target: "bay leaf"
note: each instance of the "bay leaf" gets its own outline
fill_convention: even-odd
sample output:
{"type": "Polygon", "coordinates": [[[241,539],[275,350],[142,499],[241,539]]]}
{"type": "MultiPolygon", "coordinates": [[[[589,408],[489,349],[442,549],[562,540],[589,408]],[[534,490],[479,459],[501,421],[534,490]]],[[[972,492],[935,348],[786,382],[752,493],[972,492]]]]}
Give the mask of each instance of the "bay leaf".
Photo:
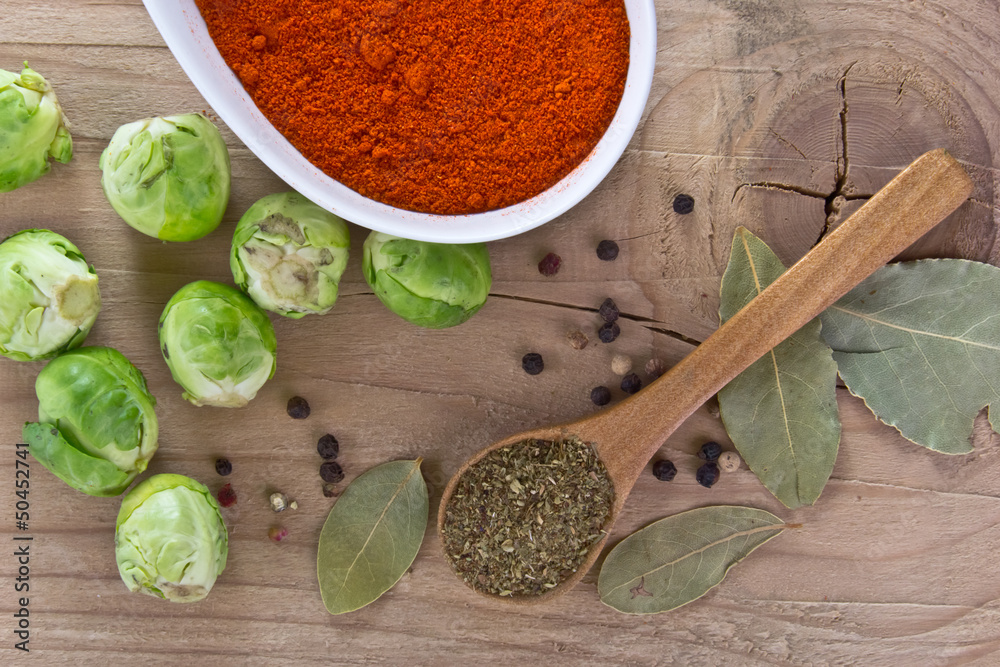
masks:
{"type": "Polygon", "coordinates": [[[603,603],[625,613],[648,614],[669,611],[700,598],[722,581],[729,569],[758,547],[779,534],[789,526],[776,516],[763,510],[737,506],[712,506],[687,511],[655,522],[625,538],[607,556],[599,574],[598,589],[603,603]]]}
{"type": "Polygon", "coordinates": [[[860,397],[880,420],[896,428],[906,438],[929,449],[950,454],[971,453],[970,436],[977,413],[989,405],[989,423],[997,431],[1000,420],[1000,269],[987,264],[958,259],[930,259],[884,266],[823,313],[823,335],[833,349],[841,377],[852,394],[860,397]]]}
{"type": "Polygon", "coordinates": [[[326,609],[333,615],[356,610],[374,601],[397,582],[409,568],[417,554],[425,533],[428,516],[428,490],[419,469],[422,459],[411,461],[398,461],[382,464],[366,472],[353,481],[335,503],[322,529],[319,541],[317,567],[321,595],[326,609]]]}
{"type": "MultiPolygon", "coordinates": [[[[839,446],[841,428],[836,397],[837,367],[830,348],[821,338],[821,321],[816,317],[726,385],[718,394],[720,413],[728,435],[749,467],[776,498],[789,508],[811,505],[818,499],[833,470],[839,446]]],[[[734,237],[730,260],[722,280],[720,314],[723,321],[727,321],[783,273],[786,269],[768,246],[743,227],[739,227],[734,237]]]]}

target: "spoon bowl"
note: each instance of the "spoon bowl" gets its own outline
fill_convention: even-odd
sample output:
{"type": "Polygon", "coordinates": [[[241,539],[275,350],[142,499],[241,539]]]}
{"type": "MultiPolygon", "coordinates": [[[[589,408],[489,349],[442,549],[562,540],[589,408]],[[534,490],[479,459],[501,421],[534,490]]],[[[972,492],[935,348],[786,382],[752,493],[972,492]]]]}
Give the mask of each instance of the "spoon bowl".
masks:
{"type": "Polygon", "coordinates": [[[449,502],[463,474],[491,451],[526,440],[557,441],[575,437],[594,446],[615,488],[615,498],[602,540],[594,544],[576,571],[546,593],[506,598],[476,590],[484,596],[514,604],[535,604],[566,592],[580,581],[599,556],[630,491],[651,457],[685,420],[732,379],[940,222],[968,198],[974,184],[959,163],[942,148],[922,155],[823,240],[674,367],[642,391],[609,408],[565,424],[532,429],[499,440],[469,459],[452,478],[443,493],[438,518],[438,533],[443,532],[449,502]]]}

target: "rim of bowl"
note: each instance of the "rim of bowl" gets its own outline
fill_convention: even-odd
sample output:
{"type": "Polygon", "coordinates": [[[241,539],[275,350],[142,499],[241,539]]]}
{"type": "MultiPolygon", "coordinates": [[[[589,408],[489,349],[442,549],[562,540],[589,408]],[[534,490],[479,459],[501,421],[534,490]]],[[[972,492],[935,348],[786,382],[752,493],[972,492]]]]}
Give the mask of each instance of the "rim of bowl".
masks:
{"type": "Polygon", "coordinates": [[[414,212],[386,205],[365,197],[333,179],[306,160],[262,114],[216,49],[194,0],[143,0],[149,15],[178,63],[215,113],[264,164],[293,189],[324,208],[359,226],[410,239],[443,243],[467,243],[491,241],[513,236],[540,226],[567,211],[591,193],[617,163],[638,127],[650,92],[656,57],[656,26],[654,0],[624,0],[630,27],[629,63],[624,93],[609,128],[588,156],[565,177],[545,191],[523,202],[501,209],[472,214],[446,215],[414,212]]]}

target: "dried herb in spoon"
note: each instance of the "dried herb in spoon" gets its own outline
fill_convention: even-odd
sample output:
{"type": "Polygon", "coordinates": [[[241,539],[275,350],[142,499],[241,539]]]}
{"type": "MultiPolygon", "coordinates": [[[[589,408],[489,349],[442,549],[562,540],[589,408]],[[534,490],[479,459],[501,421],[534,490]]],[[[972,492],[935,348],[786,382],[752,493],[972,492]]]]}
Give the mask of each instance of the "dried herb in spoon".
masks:
{"type": "Polygon", "coordinates": [[[614,487],[600,458],[591,446],[575,438],[557,441],[526,440],[492,451],[464,472],[446,508],[442,532],[445,551],[453,567],[469,586],[484,593],[510,597],[539,595],[555,587],[574,572],[586,558],[592,545],[604,537],[604,527],[610,517],[614,498],[614,487]]]}

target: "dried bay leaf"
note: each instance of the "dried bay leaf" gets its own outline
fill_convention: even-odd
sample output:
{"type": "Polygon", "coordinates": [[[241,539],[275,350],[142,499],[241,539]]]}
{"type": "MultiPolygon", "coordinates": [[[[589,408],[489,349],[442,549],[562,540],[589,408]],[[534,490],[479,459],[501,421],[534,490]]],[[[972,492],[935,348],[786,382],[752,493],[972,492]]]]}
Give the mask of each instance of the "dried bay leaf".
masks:
{"type": "Polygon", "coordinates": [[[608,555],[600,571],[598,589],[602,602],[623,613],[648,614],[668,611],[700,598],[722,581],[729,569],[762,544],[781,533],[788,525],[771,513],[753,508],[734,506],[713,506],[691,510],[657,521],[625,538],[608,555]]]}
{"type": "MultiPolygon", "coordinates": [[[[748,466],[775,497],[786,506],[792,509],[815,503],[832,473],[838,450],[841,429],[836,398],[837,367],[830,348],[820,336],[821,324],[817,317],[744,371],[718,393],[720,414],[728,434],[748,466]]],[[[720,314],[723,321],[728,320],[783,273],[785,268],[769,247],[743,227],[739,227],[734,237],[730,260],[722,280],[720,314]]]]}
{"type": "Polygon", "coordinates": [[[428,491],[420,470],[421,458],[414,461],[398,461],[382,464],[364,473],[351,483],[334,505],[322,529],[318,546],[317,569],[321,594],[326,609],[333,615],[353,611],[374,601],[397,582],[412,564],[424,537],[428,518],[428,491]]]}
{"type": "Polygon", "coordinates": [[[990,423],[995,431],[1000,425],[1000,269],[987,264],[957,259],[932,259],[884,266],[823,313],[823,335],[833,349],[841,377],[853,395],[860,396],[880,420],[897,428],[904,437],[929,449],[950,454],[963,454],[973,451],[969,440],[977,412],[988,405],[990,423]]]}

